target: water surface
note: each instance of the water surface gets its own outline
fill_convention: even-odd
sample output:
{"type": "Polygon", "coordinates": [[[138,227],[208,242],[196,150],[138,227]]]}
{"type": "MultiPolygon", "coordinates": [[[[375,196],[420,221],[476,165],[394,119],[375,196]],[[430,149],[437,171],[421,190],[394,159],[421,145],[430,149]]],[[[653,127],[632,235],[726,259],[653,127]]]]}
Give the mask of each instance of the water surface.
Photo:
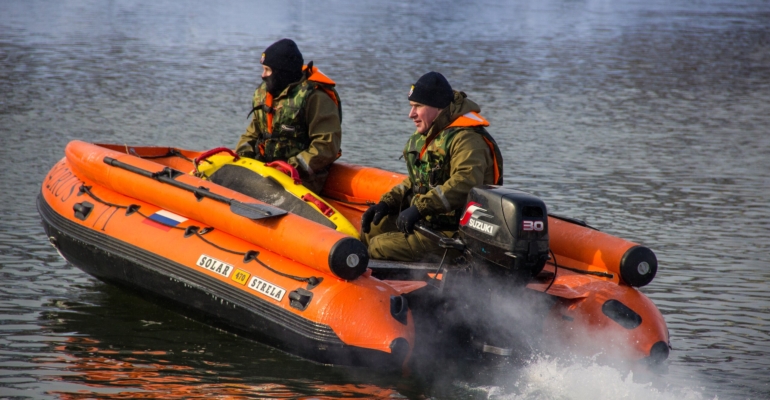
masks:
{"type": "Polygon", "coordinates": [[[770,5],[763,1],[481,1],[476,3],[404,1],[258,2],[86,1],[7,0],[0,3],[0,194],[4,206],[0,212],[0,397],[55,398],[209,398],[214,396],[291,398],[390,397],[545,399],[752,399],[770,397],[770,298],[768,294],[770,234],[770,5]],[[504,154],[506,183],[544,198],[550,211],[584,219],[602,230],[653,248],[661,262],[658,277],[642,291],[656,303],[667,320],[674,349],[664,369],[650,373],[625,371],[597,364],[544,358],[468,376],[453,376],[428,384],[417,378],[383,377],[363,371],[319,366],[190,320],[92,278],[63,261],[45,239],[34,204],[42,180],[70,140],[206,149],[235,143],[246,126],[251,96],[258,81],[259,56],[265,47],[284,36],[295,39],[306,57],[337,82],[344,108],[342,160],[404,172],[399,152],[412,129],[406,97],[410,85],[427,70],[441,71],[454,87],[479,103],[504,154]]]}

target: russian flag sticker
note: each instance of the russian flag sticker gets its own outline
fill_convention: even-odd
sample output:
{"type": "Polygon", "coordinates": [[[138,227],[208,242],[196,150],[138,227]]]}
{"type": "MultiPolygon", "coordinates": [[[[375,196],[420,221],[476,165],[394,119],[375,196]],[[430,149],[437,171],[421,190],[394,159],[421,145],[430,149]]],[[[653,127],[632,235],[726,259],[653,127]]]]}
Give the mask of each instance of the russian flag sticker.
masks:
{"type": "Polygon", "coordinates": [[[170,230],[177,225],[187,220],[187,218],[170,212],[165,210],[159,210],[144,220],[143,223],[165,231],[169,231],[170,230]]]}

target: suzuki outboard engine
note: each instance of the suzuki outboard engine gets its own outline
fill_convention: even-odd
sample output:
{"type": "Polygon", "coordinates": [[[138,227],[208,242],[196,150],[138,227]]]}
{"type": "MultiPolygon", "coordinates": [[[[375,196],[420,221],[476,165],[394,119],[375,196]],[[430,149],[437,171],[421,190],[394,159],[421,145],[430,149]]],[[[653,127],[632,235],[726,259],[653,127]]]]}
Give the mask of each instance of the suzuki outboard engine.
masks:
{"type": "Polygon", "coordinates": [[[493,279],[503,277],[510,283],[525,284],[533,277],[541,272],[548,258],[549,246],[547,208],[543,201],[528,193],[496,186],[483,186],[472,189],[460,221],[459,233],[474,272],[493,279]]]}
{"type": "Polygon", "coordinates": [[[513,356],[530,347],[528,343],[531,338],[527,333],[543,319],[534,317],[531,311],[538,300],[530,297],[536,292],[524,289],[526,285],[543,270],[549,254],[548,218],[546,206],[542,200],[528,193],[496,186],[483,186],[472,189],[468,196],[468,200],[459,222],[459,236],[463,246],[464,256],[458,264],[459,268],[446,270],[444,293],[447,310],[442,322],[447,325],[444,329],[462,339],[467,346],[460,347],[492,358],[513,356]]]}

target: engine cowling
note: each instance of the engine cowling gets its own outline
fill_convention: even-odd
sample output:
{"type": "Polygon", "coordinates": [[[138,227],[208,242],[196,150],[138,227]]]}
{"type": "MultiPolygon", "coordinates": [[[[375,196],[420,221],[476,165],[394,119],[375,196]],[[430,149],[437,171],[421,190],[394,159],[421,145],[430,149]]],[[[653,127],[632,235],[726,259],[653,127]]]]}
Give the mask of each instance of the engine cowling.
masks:
{"type": "Polygon", "coordinates": [[[459,233],[471,261],[477,267],[481,267],[490,275],[512,275],[525,280],[538,274],[543,268],[548,258],[549,246],[547,210],[545,203],[536,196],[516,190],[494,186],[483,186],[472,189],[460,221],[459,233]]]}

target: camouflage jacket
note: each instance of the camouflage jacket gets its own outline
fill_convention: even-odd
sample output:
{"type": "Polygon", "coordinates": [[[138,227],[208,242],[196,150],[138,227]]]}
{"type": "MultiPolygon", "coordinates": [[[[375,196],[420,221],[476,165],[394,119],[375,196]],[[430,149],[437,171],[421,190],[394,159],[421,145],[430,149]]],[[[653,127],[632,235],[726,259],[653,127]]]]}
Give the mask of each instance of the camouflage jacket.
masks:
{"type": "Polygon", "coordinates": [[[300,171],[301,175],[313,175],[326,169],[339,156],[341,141],[341,109],[339,96],[334,88],[334,82],[311,66],[311,72],[307,72],[301,81],[289,85],[283,92],[274,99],[266,90],[264,82],[256,89],[253,100],[253,117],[249,126],[236,146],[236,152],[240,155],[264,161],[282,160],[287,161],[300,171]]]}
{"type": "Polygon", "coordinates": [[[489,125],[478,113],[481,109],[461,92],[455,92],[455,99],[451,105],[440,112],[433,124],[424,135],[416,132],[410,137],[403,151],[409,176],[404,181],[382,196],[381,200],[387,203],[393,211],[404,208],[408,204],[416,206],[427,223],[435,229],[444,230],[456,230],[459,219],[459,210],[465,203],[471,188],[485,184],[502,184],[502,156],[496,143],[484,127],[489,125]]]}

